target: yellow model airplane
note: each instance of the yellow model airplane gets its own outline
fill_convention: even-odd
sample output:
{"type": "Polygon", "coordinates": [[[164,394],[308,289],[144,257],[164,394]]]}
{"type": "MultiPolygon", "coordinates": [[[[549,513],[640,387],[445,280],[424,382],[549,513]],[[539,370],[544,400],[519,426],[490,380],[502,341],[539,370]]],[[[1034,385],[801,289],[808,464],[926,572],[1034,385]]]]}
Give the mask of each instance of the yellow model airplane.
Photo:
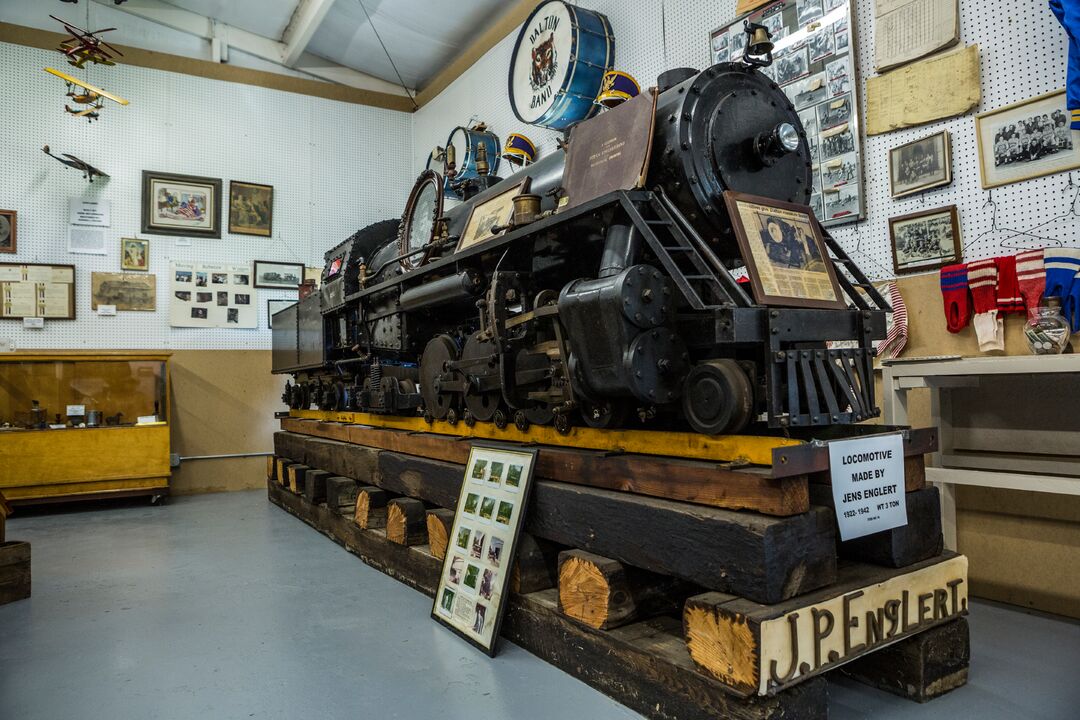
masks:
{"type": "Polygon", "coordinates": [[[87,106],[82,109],[74,109],[65,104],[65,111],[77,117],[86,117],[90,122],[99,117],[98,112],[103,106],[102,98],[106,98],[121,105],[128,105],[129,101],[123,98],[96,87],[53,68],[45,67],[45,71],[64,80],[67,84],[68,90],[67,96],[72,98],[73,102],[87,106]]]}

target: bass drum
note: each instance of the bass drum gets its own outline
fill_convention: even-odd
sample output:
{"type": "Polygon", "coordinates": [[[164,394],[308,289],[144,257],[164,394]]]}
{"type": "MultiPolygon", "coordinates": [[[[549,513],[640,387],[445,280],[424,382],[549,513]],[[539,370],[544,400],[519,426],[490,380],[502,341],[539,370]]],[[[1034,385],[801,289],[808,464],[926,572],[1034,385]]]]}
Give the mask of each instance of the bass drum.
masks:
{"type": "MultiPolygon", "coordinates": [[[[457,171],[453,181],[458,182],[479,177],[477,166],[478,147],[484,145],[489,167],[489,175],[496,176],[498,172],[502,148],[499,137],[486,129],[468,128],[459,126],[452,131],[447,140],[447,149],[454,148],[457,171]]],[[[445,185],[449,189],[449,182],[445,185]]],[[[451,197],[458,197],[452,193],[451,197]]]]}
{"type": "Polygon", "coordinates": [[[508,84],[512,109],[520,121],[557,130],[564,130],[596,113],[600,109],[595,101],[602,86],[604,74],[614,66],[614,35],[606,15],[557,0],[549,0],[538,5],[523,25],[512,53],[508,84]]]}

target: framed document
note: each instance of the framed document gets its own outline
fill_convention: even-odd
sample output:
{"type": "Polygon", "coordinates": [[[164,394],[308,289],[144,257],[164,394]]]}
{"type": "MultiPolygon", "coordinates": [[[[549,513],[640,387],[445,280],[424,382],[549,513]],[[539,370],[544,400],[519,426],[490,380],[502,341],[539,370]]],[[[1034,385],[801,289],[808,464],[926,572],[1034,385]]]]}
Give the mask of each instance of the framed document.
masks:
{"type": "Polygon", "coordinates": [[[0,263],[0,319],[16,319],[39,317],[49,319],[75,319],[75,265],[64,264],[0,263]]]}
{"type": "Polygon", "coordinates": [[[513,210],[513,198],[524,191],[524,184],[526,180],[484,201],[473,206],[470,214],[456,248],[456,253],[494,238],[496,234],[495,230],[500,230],[509,224],[512,218],[513,210]]]}
{"type": "Polygon", "coordinates": [[[515,447],[473,444],[468,461],[431,616],[471,644],[493,657],[509,591],[509,580],[521,527],[530,495],[537,450],[515,447]]]}

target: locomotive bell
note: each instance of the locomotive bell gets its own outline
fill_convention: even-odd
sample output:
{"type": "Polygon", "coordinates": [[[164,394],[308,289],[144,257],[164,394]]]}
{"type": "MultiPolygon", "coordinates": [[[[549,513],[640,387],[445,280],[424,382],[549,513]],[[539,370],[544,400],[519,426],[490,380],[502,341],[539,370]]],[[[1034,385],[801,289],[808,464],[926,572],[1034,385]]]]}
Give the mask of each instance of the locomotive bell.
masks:
{"type": "Polygon", "coordinates": [[[769,31],[765,26],[761,24],[746,22],[745,30],[749,36],[747,49],[745,54],[750,56],[767,58],[770,64],[772,60],[771,54],[774,48],[769,31]]]}

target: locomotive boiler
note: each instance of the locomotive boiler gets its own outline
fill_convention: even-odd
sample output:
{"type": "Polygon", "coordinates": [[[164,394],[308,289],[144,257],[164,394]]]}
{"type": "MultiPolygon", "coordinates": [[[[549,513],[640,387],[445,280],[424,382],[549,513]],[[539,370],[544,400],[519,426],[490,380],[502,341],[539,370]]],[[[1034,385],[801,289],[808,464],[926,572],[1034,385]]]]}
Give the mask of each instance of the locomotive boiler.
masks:
{"type": "Polygon", "coordinates": [[[780,307],[756,303],[733,274],[745,265],[723,195],[730,190],[805,205],[811,194],[811,161],[805,134],[791,102],[767,76],[743,63],[721,63],[703,71],[671,70],[659,77],[651,155],[643,189],[614,191],[568,208],[559,207],[566,155],[561,149],[507,178],[463,185],[464,202],[443,212],[444,178],[428,170],[417,181],[402,218],[370,225],[325,254],[321,290],[273,317],[273,372],[290,375],[283,398],[290,407],[410,415],[453,423],[550,424],[565,432],[577,423],[599,428],[649,426],[716,434],[768,428],[801,429],[855,423],[875,416],[871,342],[884,336],[886,304],[833,239],[823,232],[845,300],[834,308],[780,307]],[[494,236],[473,245],[461,240],[474,210],[515,186],[536,206],[527,222],[494,228],[494,236]]]}

